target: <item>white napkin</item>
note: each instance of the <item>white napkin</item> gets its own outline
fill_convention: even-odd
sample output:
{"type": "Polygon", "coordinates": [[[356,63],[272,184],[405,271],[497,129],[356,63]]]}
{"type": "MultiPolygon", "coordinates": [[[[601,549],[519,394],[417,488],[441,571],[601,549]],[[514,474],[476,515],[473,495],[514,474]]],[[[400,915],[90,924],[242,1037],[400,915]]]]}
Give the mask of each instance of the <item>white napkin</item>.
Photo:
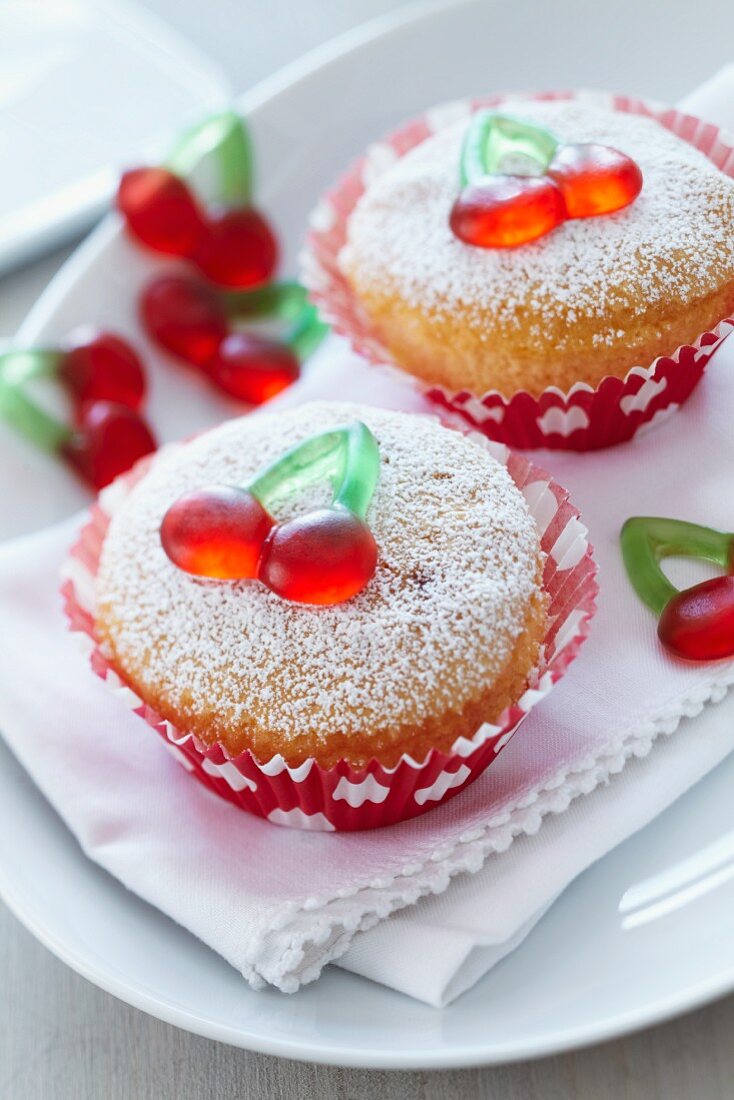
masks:
{"type": "MultiPolygon", "coordinates": [[[[617,531],[629,513],[667,514],[729,529],[734,511],[729,472],[734,459],[734,340],[711,363],[705,380],[687,405],[660,429],[637,438],[632,444],[591,455],[539,455],[580,506],[598,552],[602,586],[598,615],[588,642],[565,678],[528,720],[491,769],[458,798],[413,821],[371,834],[314,834],[285,831],[234,809],[191,781],[161,741],[94,677],[66,631],[58,597],[58,571],[79,520],[0,548],[0,728],[14,752],[74,832],[87,854],[126,885],[212,945],[256,987],[267,981],[289,992],[339,957],[342,964],[433,1004],[445,1004],[512,949],[572,877],[658,813],[734,747],[732,702],[711,709],[644,758],[658,735],[672,733],[683,715],[696,715],[707,700],[720,699],[734,678],[733,664],[682,666],[666,657],[656,643],[654,619],[633,595],[621,565],[617,531]],[[613,784],[581,799],[615,774],[613,784]]],[[[398,406],[421,407],[407,382],[361,365],[335,341],[288,397],[288,404],[323,394],[398,406]]],[[[675,574],[679,583],[691,583],[696,572],[675,574]]]]}
{"type": "MultiPolygon", "coordinates": [[[[657,645],[654,619],[634,596],[621,566],[617,530],[631,510],[698,520],[727,529],[734,514],[729,474],[734,458],[734,341],[718,355],[698,393],[668,424],[621,448],[596,454],[544,456],[582,511],[596,546],[602,582],[597,619],[579,658],[487,773],[462,795],[412,822],[370,833],[312,834],[278,828],[231,807],[194,783],[164,750],[163,742],[94,677],[67,633],[58,595],[58,573],[79,519],[0,548],[0,727],[11,747],[92,857],[129,887],[194,932],[237,967],[254,986],[269,982],[289,992],[318,975],[324,964],[343,955],[355,934],[426,894],[442,892],[457,871],[477,871],[490,853],[506,851],[515,836],[536,834],[545,814],[565,812],[573,801],[622,769],[629,757],[646,755],[656,735],[673,730],[682,714],[695,714],[734,678],[734,664],[684,666],[667,658],[657,645]]],[[[651,817],[734,745],[734,723],[721,722],[703,751],[698,725],[680,736],[664,784],[657,773],[661,753],[619,778],[607,793],[607,814],[597,798],[576,803],[550,860],[544,835],[526,841],[507,857],[489,859],[481,881],[465,878],[446,896],[354,944],[347,965],[436,1004],[456,994],[513,944],[575,874],[651,817]]],[[[402,406],[412,392],[405,381],[338,354],[338,345],[287,403],[320,391],[402,406]]]]}

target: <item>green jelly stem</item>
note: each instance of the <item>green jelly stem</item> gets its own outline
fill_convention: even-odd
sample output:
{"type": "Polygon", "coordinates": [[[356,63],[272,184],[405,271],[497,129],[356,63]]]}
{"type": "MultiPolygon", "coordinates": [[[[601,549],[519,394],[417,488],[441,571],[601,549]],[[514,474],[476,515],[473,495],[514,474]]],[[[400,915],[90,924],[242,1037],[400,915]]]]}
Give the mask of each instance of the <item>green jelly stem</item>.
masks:
{"type": "Polygon", "coordinates": [[[48,452],[57,453],[72,439],[72,431],[39,408],[26,396],[18,386],[6,380],[4,375],[0,374],[0,414],[33,444],[48,452]]]}
{"type": "Polygon", "coordinates": [[[303,308],[299,318],[285,340],[301,363],[318,347],[329,332],[329,325],[321,320],[315,306],[309,303],[303,308]]]}
{"type": "Polygon", "coordinates": [[[734,535],[683,521],[658,517],[633,517],[626,521],[621,532],[621,545],[624,562],[629,578],[639,597],[658,615],[679,591],[662,572],[659,561],[668,557],[692,557],[706,560],[730,570],[734,535]]]}
{"type": "Polygon", "coordinates": [[[235,319],[281,318],[287,320],[298,319],[307,304],[307,294],[305,288],[296,281],[273,282],[252,290],[226,292],[224,296],[225,305],[229,316],[235,319]]]}
{"type": "Polygon", "coordinates": [[[283,498],[325,479],[330,480],[333,490],[332,503],[348,509],[360,518],[364,519],[379,476],[380,462],[378,445],[370,430],[359,420],[351,424],[312,436],[293,447],[258,475],[246,488],[271,512],[275,504],[283,498]]]}
{"type": "Polygon", "coordinates": [[[379,477],[380,467],[380,458],[378,444],[373,434],[363,422],[357,421],[346,429],[346,455],[341,482],[336,489],[334,503],[347,509],[364,520],[379,477]]]}
{"type": "Polygon", "coordinates": [[[235,321],[271,318],[294,321],[293,327],[284,339],[301,361],[305,360],[320,344],[329,331],[329,326],[320,319],[315,306],[308,302],[306,289],[295,281],[284,281],[269,284],[251,291],[230,292],[224,297],[228,314],[235,321]]]}
{"type": "Polygon", "coordinates": [[[180,176],[188,177],[204,158],[211,155],[215,158],[218,174],[218,190],[216,198],[227,206],[251,206],[253,193],[253,155],[248,131],[242,118],[232,109],[208,117],[185,133],[173,149],[166,162],[167,167],[180,176]]]}
{"type": "Polygon", "coordinates": [[[520,156],[533,161],[544,175],[557,150],[558,142],[552,133],[528,122],[485,109],[474,114],[467,129],[462,148],[460,164],[460,179],[462,187],[477,183],[489,175],[503,173],[502,163],[508,156],[520,156]]]}
{"type": "Polygon", "coordinates": [[[35,348],[28,349],[15,349],[0,355],[0,379],[10,386],[20,386],[33,379],[46,378],[55,378],[59,371],[63,358],[63,353],[53,349],[35,348]]]}

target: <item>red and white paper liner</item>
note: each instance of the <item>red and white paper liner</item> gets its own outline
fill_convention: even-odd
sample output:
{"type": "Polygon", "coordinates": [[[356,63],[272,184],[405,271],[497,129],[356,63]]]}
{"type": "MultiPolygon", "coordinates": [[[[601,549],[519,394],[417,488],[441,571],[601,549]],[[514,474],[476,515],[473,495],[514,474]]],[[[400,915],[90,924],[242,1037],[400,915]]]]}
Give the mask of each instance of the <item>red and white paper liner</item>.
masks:
{"type": "MultiPolygon", "coordinates": [[[[680,407],[702,376],[708,359],[734,327],[734,318],[725,318],[711,331],[704,332],[691,344],[683,345],[670,355],[658,357],[652,364],[632,367],[623,379],[608,375],[595,389],[586,383],[575,384],[568,393],[550,386],[537,398],[522,390],[507,397],[494,390],[479,396],[464,389],[457,392],[416,380],[416,384],[435,402],[460,414],[464,420],[494,440],[522,449],[543,448],[586,451],[630,440],[642,426],[661,421],[680,407]]],[[[324,197],[312,215],[302,259],[302,278],[315,304],[336,332],[348,337],[357,352],[375,364],[391,364],[391,354],[374,331],[351,286],[339,268],[338,256],[346,241],[348,220],[357,202],[369,185],[407,152],[438,131],[484,107],[493,107],[519,95],[515,93],[453,102],[437,107],[373,144],[324,197]]],[[[734,138],[717,127],[675,109],[623,95],[568,91],[527,95],[536,100],[575,100],[649,117],[701,151],[723,172],[734,179],[734,138]]]]}
{"type": "Polygon", "coordinates": [[[63,570],[62,595],[70,629],[89,653],[92,668],[125,704],[154,728],[176,759],[207,788],[236,805],[280,825],[323,831],[367,829],[388,825],[419,815],[460,792],[489,766],[535,704],[547,694],[573,660],[587,634],[595,609],[596,569],[586,531],[566,492],[526,459],[476,433],[471,436],[504,463],[523,494],[538,527],[545,558],[543,586],[549,597],[548,625],[539,666],[523,696],[493,724],[484,724],[471,739],[459,738],[449,753],[432,750],[422,762],[405,755],[390,769],[373,759],[366,767],[356,768],[343,760],[327,770],[311,758],[296,768],[288,765],[280,754],[262,763],[248,750],[233,758],[221,744],[205,745],[196,735],[178,729],[144,702],[102,651],[95,625],[95,587],[102,546],[113,513],[152,464],[147,458],[102,493],[81,530],[63,570]]]}

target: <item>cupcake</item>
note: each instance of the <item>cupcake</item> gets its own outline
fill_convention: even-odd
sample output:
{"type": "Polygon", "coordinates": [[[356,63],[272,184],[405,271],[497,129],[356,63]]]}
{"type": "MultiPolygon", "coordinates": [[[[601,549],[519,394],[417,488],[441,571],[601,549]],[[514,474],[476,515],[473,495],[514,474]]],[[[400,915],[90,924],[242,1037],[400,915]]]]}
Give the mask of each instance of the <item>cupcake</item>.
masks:
{"type": "Polygon", "coordinates": [[[548,642],[571,614],[571,635],[584,634],[594,594],[585,535],[563,499],[533,475],[531,498],[550,532],[556,514],[570,534],[551,538],[579,573],[574,584],[552,562],[553,583],[574,595],[573,608],[555,603],[542,536],[528,501],[506,466],[491,455],[486,444],[428,418],[346,404],[317,403],[279,413],[239,419],[159,454],[148,469],[112,492],[116,506],[89,530],[75,557],[92,568],[94,595],[89,628],[98,645],[96,667],[186,756],[189,768],[218,793],[279,823],[351,828],[384,823],[421,812],[462,787],[489,763],[501,741],[553,680],[548,642]]]}
{"type": "MultiPolygon", "coordinates": [[[[625,438],[656,412],[686,397],[712,347],[731,326],[716,329],[734,313],[734,182],[713,160],[674,132],[676,128],[696,139],[695,119],[669,111],[658,120],[627,100],[507,99],[489,109],[458,105],[459,120],[442,126],[447,112],[434,113],[381,145],[384,170],[374,171],[375,154],[355,169],[331,199],[342,220],[323,232],[323,209],[313,235],[305,275],[327,316],[373,358],[398,365],[496,437],[517,445],[599,446],[625,438]],[[474,142],[474,178],[465,177],[474,142]],[[595,201],[606,188],[607,206],[595,201]]],[[[730,148],[716,146],[717,159],[734,172],[730,148]]],[[[711,126],[703,142],[712,153],[711,126]]]]}

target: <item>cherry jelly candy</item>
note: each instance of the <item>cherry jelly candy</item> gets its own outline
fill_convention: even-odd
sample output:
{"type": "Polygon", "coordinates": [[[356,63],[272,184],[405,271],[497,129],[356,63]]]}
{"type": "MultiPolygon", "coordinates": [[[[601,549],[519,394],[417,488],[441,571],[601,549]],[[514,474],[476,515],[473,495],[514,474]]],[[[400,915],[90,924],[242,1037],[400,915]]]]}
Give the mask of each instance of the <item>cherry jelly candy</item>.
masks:
{"type": "Polygon", "coordinates": [[[468,184],[455,201],[450,214],[450,226],[454,234],[467,244],[486,248],[513,248],[540,238],[566,219],[566,210],[562,194],[553,181],[546,177],[497,175],[485,177],[478,182],[468,184]]]}
{"type": "Polygon", "coordinates": [[[142,243],[157,252],[183,257],[191,253],[203,231],[203,218],[195,198],[185,183],[171,171],[162,167],[145,167],[127,171],[122,175],[117,194],[117,205],[133,235],[142,243]]]}
{"type": "Polygon", "coordinates": [[[344,507],[314,510],[303,516],[279,524],[274,528],[265,545],[258,574],[260,580],[282,598],[306,604],[331,605],[346,601],[358,593],[368,584],[374,573],[377,561],[377,548],[373,535],[365,522],[344,507]]]}
{"type": "Polygon", "coordinates": [[[135,351],[122,339],[112,334],[89,327],[85,327],[73,332],[63,345],[59,378],[69,389],[79,404],[97,400],[107,400],[137,409],[141,407],[145,393],[145,377],[141,362],[135,351]]]}
{"type": "Polygon", "coordinates": [[[305,604],[324,605],[346,601],[366,587],[375,571],[378,551],[373,537],[364,519],[379,475],[380,461],[377,441],[364,423],[357,421],[301,440],[263,470],[246,487],[214,486],[186,494],[170,507],[161,524],[161,542],[173,564],[192,574],[223,580],[258,579],[280,597],[305,604]],[[276,522],[269,509],[286,495],[326,478],[333,484],[333,507],[319,509],[291,520],[276,522]]]}
{"type": "Polygon", "coordinates": [[[267,222],[257,211],[250,207],[208,211],[204,230],[191,254],[191,259],[208,278],[217,285],[233,288],[253,287],[268,281],[274,273],[277,264],[278,254],[277,242],[267,222]]]}
{"type": "Polygon", "coordinates": [[[127,470],[139,459],[155,450],[156,443],[146,423],[136,411],[124,405],[106,401],[94,401],[82,408],[78,427],[61,451],[83,478],[97,489],[101,489],[127,470]]]}
{"type": "Polygon", "coordinates": [[[208,487],[187,493],[174,502],[164,516],[160,533],[163,550],[177,567],[191,574],[225,580],[235,580],[256,577],[260,555],[265,541],[275,521],[254,495],[244,489],[222,485],[208,487]]]}
{"type": "Polygon", "coordinates": [[[641,191],[643,179],[638,165],[630,158],[618,150],[604,145],[590,143],[561,146],[548,167],[548,174],[562,192],[569,218],[581,218],[612,213],[632,203],[641,191]]]}
{"type": "Polygon", "coordinates": [[[662,643],[672,652],[681,657],[694,660],[714,660],[734,656],[734,576],[724,575],[706,581],[682,591],[672,598],[662,612],[658,626],[658,635],[662,643]]]}
{"type": "Polygon", "coordinates": [[[215,292],[195,280],[183,276],[167,275],[156,279],[147,286],[141,297],[139,307],[144,328],[154,339],[171,353],[189,363],[201,367],[211,360],[228,331],[228,318],[215,292]]]}
{"type": "Polygon", "coordinates": [[[214,356],[207,365],[207,371],[219,387],[232,396],[242,401],[256,405],[265,402],[289,386],[298,379],[300,371],[298,358],[287,344],[244,332],[234,332],[227,336],[220,344],[214,356]]]}

